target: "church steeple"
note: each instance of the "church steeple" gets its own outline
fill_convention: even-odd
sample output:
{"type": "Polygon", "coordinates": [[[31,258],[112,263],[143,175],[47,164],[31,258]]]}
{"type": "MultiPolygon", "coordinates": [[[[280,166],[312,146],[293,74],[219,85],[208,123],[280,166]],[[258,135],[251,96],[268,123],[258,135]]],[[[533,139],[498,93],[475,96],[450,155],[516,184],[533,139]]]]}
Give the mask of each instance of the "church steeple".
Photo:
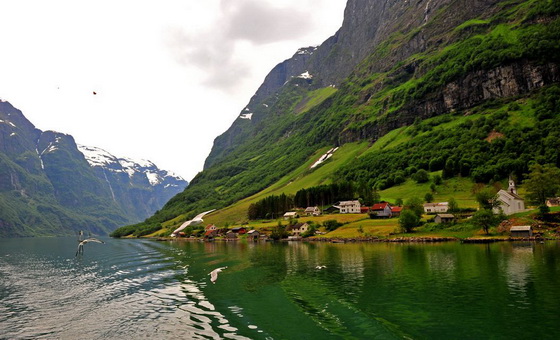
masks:
{"type": "Polygon", "coordinates": [[[513,194],[517,195],[517,190],[515,184],[515,183],[512,177],[510,175],[509,180],[508,192],[513,194]]]}

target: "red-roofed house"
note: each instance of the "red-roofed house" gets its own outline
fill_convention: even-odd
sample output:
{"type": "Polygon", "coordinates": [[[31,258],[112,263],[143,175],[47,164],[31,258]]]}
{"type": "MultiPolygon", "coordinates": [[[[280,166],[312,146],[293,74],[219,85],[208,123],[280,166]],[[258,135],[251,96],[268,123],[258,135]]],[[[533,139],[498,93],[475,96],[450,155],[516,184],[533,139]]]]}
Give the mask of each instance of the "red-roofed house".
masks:
{"type": "Polygon", "coordinates": [[[392,216],[391,207],[388,202],[382,202],[380,203],[374,204],[371,208],[371,216],[384,218],[388,218],[392,216]]]}
{"type": "Polygon", "coordinates": [[[392,207],[391,206],[391,211],[392,217],[396,217],[400,216],[401,210],[402,212],[402,207],[396,206],[392,207]]]}
{"type": "Polygon", "coordinates": [[[217,233],[218,231],[216,226],[212,224],[205,226],[205,230],[204,237],[207,238],[212,238],[217,236],[217,233]]]}

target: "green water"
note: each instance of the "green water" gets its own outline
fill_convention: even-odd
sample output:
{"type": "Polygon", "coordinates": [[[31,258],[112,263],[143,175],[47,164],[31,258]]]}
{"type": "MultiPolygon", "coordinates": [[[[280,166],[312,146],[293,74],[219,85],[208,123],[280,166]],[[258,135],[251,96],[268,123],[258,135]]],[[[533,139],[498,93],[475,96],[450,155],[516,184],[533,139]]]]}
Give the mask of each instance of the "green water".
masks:
{"type": "Polygon", "coordinates": [[[560,243],[555,241],[543,243],[498,243],[487,245],[463,245],[459,243],[427,244],[401,244],[367,243],[356,244],[300,243],[201,242],[104,239],[106,244],[88,244],[83,255],[75,256],[77,243],[74,238],[48,239],[0,239],[0,339],[135,339],[139,338],[164,339],[450,339],[560,339],[560,243]],[[215,283],[210,282],[210,271],[225,266],[215,283]]]}
{"type": "Polygon", "coordinates": [[[191,263],[190,275],[197,277],[205,274],[212,265],[229,267],[220,274],[217,284],[206,287],[206,297],[239,329],[245,329],[249,325],[256,325],[270,337],[292,339],[315,339],[338,338],[352,339],[395,338],[436,339],[539,339],[560,337],[560,247],[558,242],[543,243],[498,243],[487,245],[463,245],[458,243],[432,244],[338,244],[292,243],[243,244],[233,243],[186,243],[172,245],[185,251],[184,263],[191,263]],[[242,311],[236,319],[236,312],[227,313],[231,305],[242,311]],[[324,269],[316,269],[317,265],[326,265],[324,269]]]}

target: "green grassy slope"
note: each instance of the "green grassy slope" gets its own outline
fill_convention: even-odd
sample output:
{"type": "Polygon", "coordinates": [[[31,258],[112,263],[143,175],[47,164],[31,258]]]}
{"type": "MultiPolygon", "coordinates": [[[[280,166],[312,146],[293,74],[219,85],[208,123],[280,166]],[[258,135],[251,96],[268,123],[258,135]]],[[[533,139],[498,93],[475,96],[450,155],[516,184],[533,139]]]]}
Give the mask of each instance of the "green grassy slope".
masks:
{"type": "Polygon", "coordinates": [[[213,161],[213,165],[198,175],[184,192],[176,196],[161,210],[143,223],[118,230],[115,236],[130,234],[142,235],[193,216],[199,212],[214,208],[225,209],[208,217],[208,221],[221,223],[242,221],[248,204],[268,195],[282,193],[295,193],[298,189],[341,180],[367,183],[380,189],[383,197],[388,199],[405,198],[411,195],[423,197],[428,188],[414,185],[409,179],[418,169],[441,173],[445,180],[435,193],[435,199],[446,199],[454,195],[461,206],[468,207],[474,204],[469,192],[473,182],[489,183],[502,180],[512,173],[521,180],[531,162],[560,163],[560,117],[560,88],[557,80],[545,78],[547,86],[521,91],[517,95],[491,94],[486,98],[469,97],[449,110],[439,98],[444,98],[450,84],[463,84],[466,80],[485,76],[489,71],[498,72],[503,67],[532,68],[536,70],[547,66],[551,71],[560,64],[560,4],[546,0],[514,1],[501,1],[494,10],[477,18],[470,18],[441,34],[437,26],[446,25],[446,11],[461,10],[450,6],[442,10],[425,25],[405,34],[395,33],[377,47],[337,89],[317,89],[312,82],[294,79],[286,84],[279,93],[265,100],[267,108],[255,113],[255,129],[238,144],[213,161]],[[416,42],[417,34],[429,35],[431,31],[438,32],[439,43],[430,45],[421,52],[396,61],[390,70],[379,72],[380,66],[395,51],[404,51],[407,45],[416,42]],[[327,163],[312,172],[308,168],[324,151],[338,145],[342,146],[327,163]]]}

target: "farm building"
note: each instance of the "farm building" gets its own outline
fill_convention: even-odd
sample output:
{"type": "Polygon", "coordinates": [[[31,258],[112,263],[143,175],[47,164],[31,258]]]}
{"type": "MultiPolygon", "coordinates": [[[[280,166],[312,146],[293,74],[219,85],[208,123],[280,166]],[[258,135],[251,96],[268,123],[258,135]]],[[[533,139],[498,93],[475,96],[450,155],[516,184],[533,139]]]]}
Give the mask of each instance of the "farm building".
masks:
{"type": "Polygon", "coordinates": [[[511,237],[529,237],[533,236],[532,227],[530,226],[512,226],[510,229],[510,233],[511,237]]]}
{"type": "Polygon", "coordinates": [[[437,214],[435,218],[434,217],[434,222],[439,224],[450,223],[454,221],[455,220],[455,216],[452,214],[437,214]]]}
{"type": "Polygon", "coordinates": [[[287,220],[291,218],[297,218],[300,216],[296,213],[298,212],[290,211],[292,212],[286,212],[283,216],[284,219],[287,220]]]}
{"type": "Polygon", "coordinates": [[[448,210],[448,202],[438,202],[436,203],[426,203],[423,205],[424,209],[424,212],[429,214],[446,213],[448,210]]]}
{"type": "Polygon", "coordinates": [[[307,216],[317,216],[321,215],[321,210],[319,207],[315,206],[316,207],[307,207],[304,212],[307,216]]]}
{"type": "Polygon", "coordinates": [[[391,206],[386,202],[382,202],[373,205],[370,211],[370,216],[375,216],[381,218],[387,218],[392,217],[392,213],[391,206]]]}

